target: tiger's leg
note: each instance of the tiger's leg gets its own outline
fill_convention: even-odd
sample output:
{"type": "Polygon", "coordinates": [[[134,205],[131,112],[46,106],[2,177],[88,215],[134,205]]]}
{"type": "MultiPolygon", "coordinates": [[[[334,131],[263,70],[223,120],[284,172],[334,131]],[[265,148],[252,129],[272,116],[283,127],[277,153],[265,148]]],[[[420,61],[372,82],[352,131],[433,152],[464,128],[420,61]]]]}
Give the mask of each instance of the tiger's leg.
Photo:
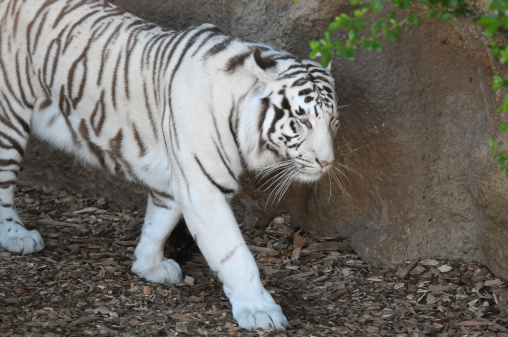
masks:
{"type": "Polygon", "coordinates": [[[185,220],[190,231],[212,270],[217,272],[219,277],[224,284],[224,290],[232,305],[233,315],[241,327],[251,330],[259,328],[266,329],[273,328],[284,330],[288,323],[279,305],[277,305],[270,294],[262,285],[258,269],[254,259],[243,238],[233,214],[223,194],[193,195],[191,201],[182,208],[185,220]]]}
{"type": "Polygon", "coordinates": [[[30,132],[30,117],[32,112],[26,109],[15,109],[16,102],[9,102],[5,100],[6,95],[1,95],[0,98],[0,246],[10,252],[29,254],[42,250],[44,246],[43,239],[38,231],[25,229],[14,207],[14,190],[22,158],[30,132]]]}
{"type": "Polygon", "coordinates": [[[182,279],[180,267],[176,261],[164,258],[164,244],[181,217],[181,212],[179,207],[170,197],[151,192],[148,201],[145,220],[142,230],[140,240],[134,252],[135,262],[133,263],[132,272],[152,282],[176,284],[182,279]]]}

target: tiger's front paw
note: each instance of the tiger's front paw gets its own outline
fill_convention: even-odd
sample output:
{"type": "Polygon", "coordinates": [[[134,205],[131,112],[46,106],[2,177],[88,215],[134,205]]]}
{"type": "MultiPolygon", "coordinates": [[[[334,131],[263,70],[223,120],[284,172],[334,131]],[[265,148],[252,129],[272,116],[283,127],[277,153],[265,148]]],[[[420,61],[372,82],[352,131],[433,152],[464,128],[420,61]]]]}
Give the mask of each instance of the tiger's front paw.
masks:
{"type": "Polygon", "coordinates": [[[233,315],[240,327],[250,330],[255,330],[260,328],[264,330],[274,329],[284,331],[289,325],[287,319],[282,312],[281,307],[274,302],[271,296],[264,288],[261,295],[255,299],[250,299],[246,296],[239,297],[231,296],[230,300],[233,307],[233,315]]]}
{"type": "Polygon", "coordinates": [[[264,330],[274,329],[278,330],[285,331],[285,327],[289,326],[288,322],[286,318],[283,314],[280,306],[276,305],[272,305],[264,308],[253,308],[255,309],[247,308],[242,310],[234,316],[238,322],[239,326],[248,330],[255,330],[260,328],[264,330]]]}
{"type": "Polygon", "coordinates": [[[158,283],[162,283],[175,284],[180,282],[182,278],[182,274],[181,269],[177,262],[171,259],[167,259],[160,262],[149,265],[147,265],[141,260],[136,260],[133,265],[132,271],[139,276],[142,277],[151,282],[158,283]]]}
{"type": "Polygon", "coordinates": [[[24,254],[22,255],[31,254],[40,251],[44,248],[44,242],[40,233],[36,230],[26,230],[17,220],[10,218],[0,220],[0,246],[10,252],[24,254]]]}

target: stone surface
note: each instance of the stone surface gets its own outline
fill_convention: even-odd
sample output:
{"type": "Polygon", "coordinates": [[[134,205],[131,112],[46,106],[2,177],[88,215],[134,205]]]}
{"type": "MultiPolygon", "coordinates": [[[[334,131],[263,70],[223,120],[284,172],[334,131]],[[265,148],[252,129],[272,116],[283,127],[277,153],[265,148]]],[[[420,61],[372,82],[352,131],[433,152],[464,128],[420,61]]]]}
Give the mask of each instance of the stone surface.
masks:
{"type": "MultiPolygon", "coordinates": [[[[508,179],[499,174],[487,144],[487,138],[494,136],[501,117],[496,111],[502,99],[490,90],[492,74],[501,72],[500,65],[491,59],[485,40],[471,22],[460,20],[454,23],[440,24],[427,20],[422,28],[405,27],[398,42],[386,45],[382,53],[359,52],[358,58],[354,62],[337,58],[333,59],[333,73],[340,105],[346,105],[341,110],[341,125],[337,139],[337,166],[343,170],[342,183],[346,193],[329,178],[311,186],[293,186],[282,202],[275,206],[267,199],[271,191],[256,191],[260,184],[248,175],[244,176],[244,189],[233,204],[239,220],[246,226],[265,226],[273,216],[286,212],[291,212],[293,224],[314,229],[324,234],[350,238],[355,251],[367,262],[377,264],[399,264],[417,257],[464,258],[486,263],[497,275],[508,278],[508,192],[508,179]]],[[[153,1],[116,0],[119,5],[146,19],[177,29],[206,22],[214,23],[224,31],[241,38],[270,44],[303,57],[309,53],[308,42],[320,37],[334,16],[342,12],[352,14],[352,9],[345,0],[306,0],[294,5],[292,1],[226,0],[220,2],[208,0],[184,1],[153,1]]],[[[22,177],[24,183],[35,183],[56,189],[67,188],[87,194],[108,197],[120,204],[144,206],[143,188],[122,183],[94,171],[88,171],[73,160],[32,141],[22,177]]]]}

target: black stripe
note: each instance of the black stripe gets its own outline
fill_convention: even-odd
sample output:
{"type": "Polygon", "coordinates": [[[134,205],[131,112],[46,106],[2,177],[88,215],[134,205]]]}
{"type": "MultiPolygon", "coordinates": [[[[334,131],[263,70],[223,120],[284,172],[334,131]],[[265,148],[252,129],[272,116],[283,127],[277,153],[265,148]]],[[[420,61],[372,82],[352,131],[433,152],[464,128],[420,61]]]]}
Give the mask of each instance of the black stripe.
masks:
{"type": "Polygon", "coordinates": [[[262,109],[260,113],[260,117],[258,123],[258,129],[261,134],[262,132],[262,127],[266,118],[266,115],[270,105],[270,102],[269,97],[264,97],[266,98],[261,99],[262,107],[262,109]]]}
{"type": "Polygon", "coordinates": [[[192,56],[193,57],[197,54],[206,43],[209,43],[212,38],[216,36],[223,35],[221,31],[216,27],[215,27],[216,29],[217,30],[210,34],[209,34],[207,38],[203,40],[193,53],[192,56]]]}
{"type": "Polygon", "coordinates": [[[236,39],[232,37],[228,37],[221,42],[216,44],[205,53],[204,58],[212,56],[217,54],[225,50],[231,43],[231,42],[235,40],[236,39]]]}
{"type": "Polygon", "coordinates": [[[4,159],[0,159],[0,166],[6,166],[15,165],[19,166],[19,165],[18,161],[11,159],[6,160],[4,159]]]}
{"type": "Polygon", "coordinates": [[[305,78],[301,78],[297,80],[292,84],[292,86],[290,87],[302,86],[308,83],[309,81],[305,78]]]}
{"type": "Polygon", "coordinates": [[[232,170],[228,164],[225,160],[218,146],[214,140],[214,144],[216,148],[216,150],[220,157],[223,164],[227,169],[228,172],[232,178],[236,181],[236,178],[232,170]]]}
{"type": "Polygon", "coordinates": [[[290,66],[284,71],[280,74],[283,75],[289,71],[296,68],[303,68],[303,66],[301,64],[297,63],[295,64],[294,64],[290,66]]]}
{"type": "Polygon", "coordinates": [[[229,126],[230,132],[233,136],[234,141],[236,146],[238,150],[240,149],[239,144],[238,138],[236,130],[237,130],[237,125],[233,125],[233,120],[235,108],[235,104],[233,104],[233,105],[230,112],[229,119],[229,126]]]}
{"type": "Polygon", "coordinates": [[[226,63],[226,68],[224,69],[228,72],[234,72],[236,69],[244,64],[246,59],[251,55],[250,51],[248,52],[231,57],[226,63]]]}
{"type": "Polygon", "coordinates": [[[308,88],[303,90],[300,90],[298,93],[299,96],[308,95],[313,91],[312,89],[308,88]]]}
{"type": "Polygon", "coordinates": [[[156,190],[151,190],[150,193],[155,194],[157,194],[157,197],[161,197],[169,200],[174,201],[174,197],[171,195],[165,192],[156,190]]]}
{"type": "Polygon", "coordinates": [[[303,70],[299,71],[296,71],[285,75],[281,77],[281,79],[285,79],[297,76],[298,75],[303,74],[307,75],[307,71],[303,70]]]}
{"type": "MultiPolygon", "coordinates": [[[[4,115],[7,117],[0,115],[0,122],[12,130],[13,130],[20,136],[25,138],[26,134],[24,134],[11,122],[10,117],[6,114],[4,115]]],[[[2,111],[7,112],[7,111],[1,101],[0,102],[0,111],[2,111]]],[[[11,115],[12,115],[19,118],[15,112],[12,109],[9,104],[9,107],[11,110],[11,115]]],[[[5,98],[7,105],[10,102],[6,99],[4,95],[3,94],[4,100],[5,98]]]]}
{"type": "Polygon", "coordinates": [[[4,137],[3,138],[11,143],[12,147],[16,149],[21,156],[25,155],[24,154],[24,150],[20,143],[11,137],[4,133],[0,131],[0,137],[4,137]]]}
{"type": "Polygon", "coordinates": [[[227,188],[217,183],[204,168],[200,161],[199,160],[196,155],[194,157],[196,161],[203,173],[215,187],[216,187],[224,194],[231,194],[235,193],[235,190],[227,188]]]}
{"type": "MultiPolygon", "coordinates": [[[[0,182],[0,189],[6,189],[14,185],[15,185],[16,181],[14,180],[10,180],[8,181],[0,182]]],[[[6,220],[8,220],[7,218],[6,220]]]]}

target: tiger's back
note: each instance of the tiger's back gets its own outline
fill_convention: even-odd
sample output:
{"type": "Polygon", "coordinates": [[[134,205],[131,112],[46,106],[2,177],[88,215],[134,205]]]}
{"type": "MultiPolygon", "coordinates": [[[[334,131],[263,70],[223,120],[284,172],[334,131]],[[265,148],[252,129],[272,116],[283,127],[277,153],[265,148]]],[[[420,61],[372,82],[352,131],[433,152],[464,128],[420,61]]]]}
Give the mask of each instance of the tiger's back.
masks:
{"type": "Polygon", "coordinates": [[[213,38],[219,41],[229,39],[210,24],[180,32],[164,29],[137,18],[114,7],[108,7],[99,2],[71,2],[62,9],[59,2],[22,1],[2,1],[3,14],[2,26],[15,26],[14,35],[3,29],[0,56],[4,64],[16,64],[19,69],[15,74],[3,68],[3,88],[13,89],[4,93],[16,106],[15,110],[36,135],[56,146],[79,156],[86,162],[117,173],[122,172],[129,179],[135,179],[157,190],[167,183],[170,163],[159,155],[170,142],[178,142],[177,135],[171,135],[160,126],[176,122],[175,118],[181,117],[180,124],[202,122],[204,115],[192,116],[192,111],[210,109],[202,103],[211,99],[195,83],[200,83],[209,89],[207,78],[199,74],[210,73],[214,66],[213,62],[195,62],[205,56],[207,60],[218,51],[210,53],[209,47],[217,46],[213,38]],[[183,78],[173,72],[179,67],[183,78]],[[125,149],[123,144],[132,144],[136,147],[125,149]],[[30,123],[33,109],[37,112],[30,123]],[[193,108],[196,102],[204,106],[193,108]],[[182,95],[170,93],[181,90],[182,95]],[[201,64],[210,69],[200,69],[201,64]]]}
{"type": "Polygon", "coordinates": [[[263,45],[248,43],[221,33],[216,27],[207,24],[178,31],[162,28],[98,0],[0,0],[0,246],[11,252],[27,254],[42,250],[45,245],[39,232],[26,230],[14,207],[14,187],[30,132],[95,166],[144,184],[149,190],[147,209],[140,240],[134,253],[132,272],[153,282],[176,283],[181,280],[181,270],[177,262],[163,257],[163,244],[182,216],[211,268],[218,273],[240,326],[249,329],[273,327],[282,330],[288,323],[280,308],[262,285],[256,264],[242,237],[227,201],[239,188],[239,177],[245,169],[258,170],[263,175],[274,174],[269,183],[276,186],[276,196],[281,197],[292,181],[314,181],[326,174],[333,175],[333,137],[339,127],[333,80],[329,72],[315,62],[303,60],[263,45]]]}

